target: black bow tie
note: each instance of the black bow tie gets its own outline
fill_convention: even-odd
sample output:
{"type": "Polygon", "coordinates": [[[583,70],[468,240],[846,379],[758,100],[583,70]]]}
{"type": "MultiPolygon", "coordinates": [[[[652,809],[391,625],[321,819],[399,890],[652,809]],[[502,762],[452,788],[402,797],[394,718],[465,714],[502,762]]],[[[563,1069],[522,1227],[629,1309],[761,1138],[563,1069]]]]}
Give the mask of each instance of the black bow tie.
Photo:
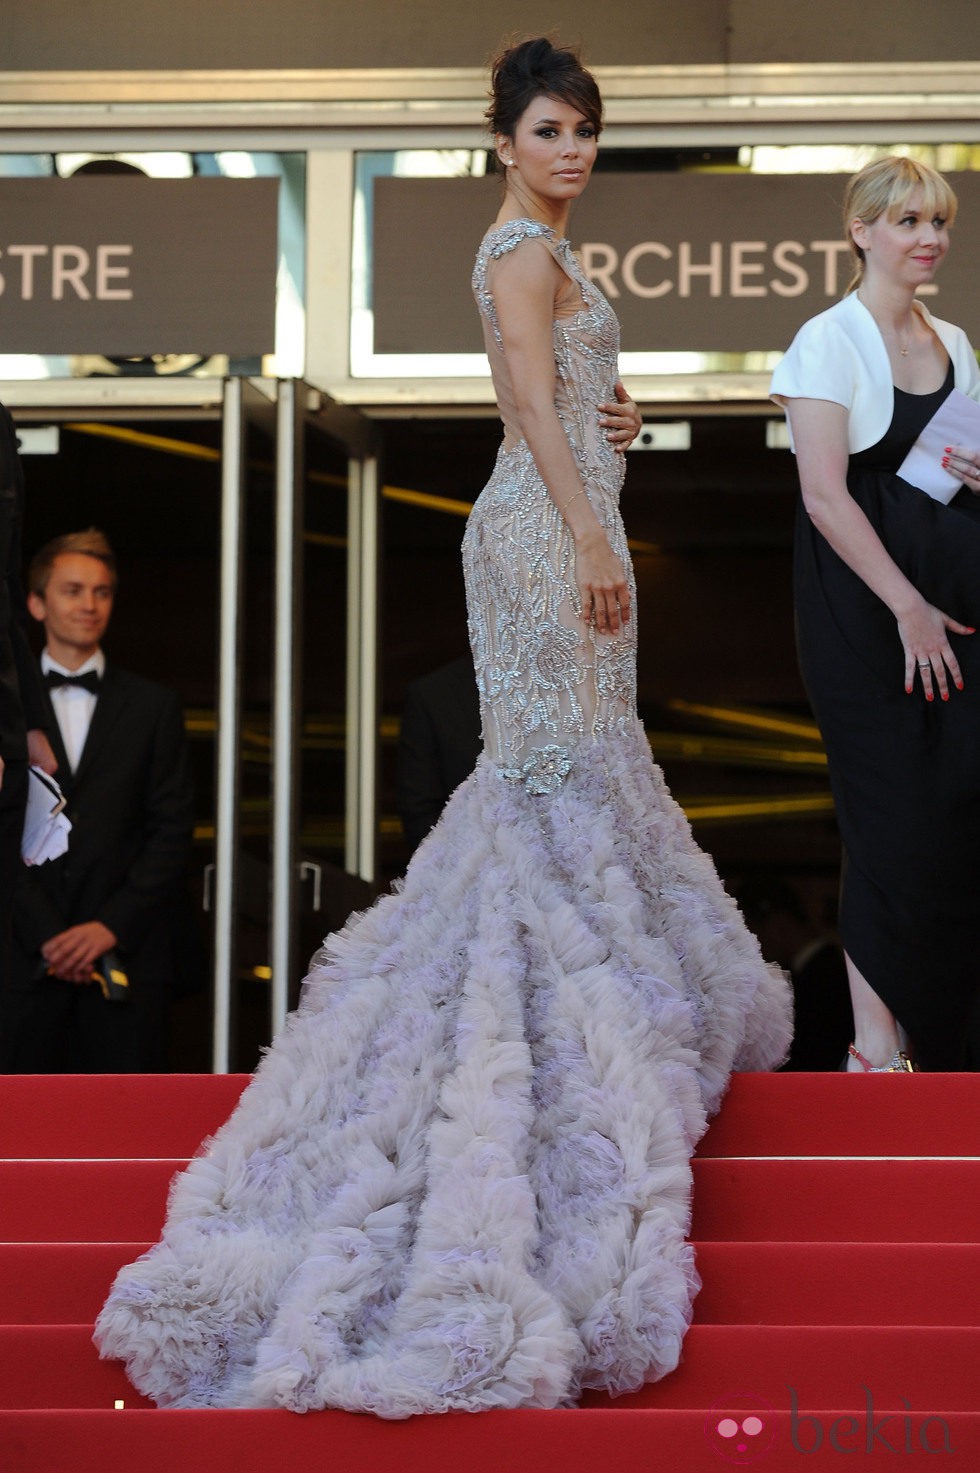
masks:
{"type": "Polygon", "coordinates": [[[94,670],[74,675],[64,674],[50,669],[45,675],[46,687],[50,690],[62,687],[81,688],[97,696],[99,692],[100,678],[98,672],[94,670]]]}

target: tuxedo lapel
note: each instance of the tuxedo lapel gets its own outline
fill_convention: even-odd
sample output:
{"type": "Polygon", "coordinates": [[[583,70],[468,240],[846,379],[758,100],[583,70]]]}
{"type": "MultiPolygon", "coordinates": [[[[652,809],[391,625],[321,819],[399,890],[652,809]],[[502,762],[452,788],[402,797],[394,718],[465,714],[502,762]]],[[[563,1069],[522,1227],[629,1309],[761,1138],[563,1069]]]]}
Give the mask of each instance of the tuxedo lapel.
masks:
{"type": "Polygon", "coordinates": [[[65,747],[59,722],[52,703],[49,690],[43,687],[43,703],[47,719],[47,729],[50,741],[58,766],[54,777],[66,798],[71,796],[74,778],[65,747]]]}
{"type": "Polygon", "coordinates": [[[98,757],[105,745],[126,704],[125,682],[119,680],[111,666],[107,664],[83,749],[73,779],[76,784],[82,780],[90,763],[98,757]]]}

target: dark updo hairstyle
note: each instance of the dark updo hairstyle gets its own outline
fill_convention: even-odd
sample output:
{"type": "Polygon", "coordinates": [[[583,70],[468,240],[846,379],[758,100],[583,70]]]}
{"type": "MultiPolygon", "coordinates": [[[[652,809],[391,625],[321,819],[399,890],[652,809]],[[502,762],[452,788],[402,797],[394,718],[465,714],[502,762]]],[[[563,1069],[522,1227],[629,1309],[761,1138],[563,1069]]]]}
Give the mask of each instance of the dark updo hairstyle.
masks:
{"type": "Polygon", "coordinates": [[[491,133],[513,138],[520,118],[535,97],[545,95],[575,108],[592,124],[598,137],[602,127],[602,101],[595,79],[581,64],[578,54],[570,48],[556,47],[545,37],[522,42],[505,50],[492,65],[491,82],[491,101],[485,115],[491,133]]]}

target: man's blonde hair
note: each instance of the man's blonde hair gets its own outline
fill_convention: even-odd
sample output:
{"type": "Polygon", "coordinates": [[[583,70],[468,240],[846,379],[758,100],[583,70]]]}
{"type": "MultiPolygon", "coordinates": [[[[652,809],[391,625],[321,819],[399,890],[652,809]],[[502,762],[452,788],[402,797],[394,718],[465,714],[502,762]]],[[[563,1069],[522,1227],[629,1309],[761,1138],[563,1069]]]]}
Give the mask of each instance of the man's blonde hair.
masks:
{"type": "Polygon", "coordinates": [[[64,554],[81,554],[101,561],[109,569],[111,586],[114,592],[117,584],[117,573],[115,555],[104,533],[99,528],[91,527],[82,531],[65,534],[53,539],[43,546],[31,561],[28,572],[28,590],[40,598],[44,597],[56,558],[64,554]]]}

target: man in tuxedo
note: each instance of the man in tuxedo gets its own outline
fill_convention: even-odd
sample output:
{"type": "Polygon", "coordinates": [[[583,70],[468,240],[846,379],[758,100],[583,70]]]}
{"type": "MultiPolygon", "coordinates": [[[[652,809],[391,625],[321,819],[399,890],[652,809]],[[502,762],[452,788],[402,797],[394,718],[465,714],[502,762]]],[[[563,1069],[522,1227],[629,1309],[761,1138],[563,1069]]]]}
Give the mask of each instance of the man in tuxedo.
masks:
{"type": "Polygon", "coordinates": [[[478,690],[471,655],[464,655],[410,683],[406,690],[399,742],[397,805],[405,834],[413,852],[436,823],[449,797],[472,771],[481,752],[481,728],[478,690]]]}
{"type": "Polygon", "coordinates": [[[165,1037],[168,989],[179,964],[176,945],[185,872],[193,824],[193,801],[182,716],[175,693],[107,662],[101,644],[113,608],[116,574],[113,553],[102,533],[92,529],[54,539],[30,565],[28,608],[45,629],[47,643],[41,659],[48,716],[72,829],[65,857],[21,872],[15,904],[12,980],[0,1003],[0,1070],[8,1072],[138,1072],[166,1068],[165,1037]],[[107,996],[97,974],[126,979],[107,996]]]}
{"type": "Polygon", "coordinates": [[[26,610],[20,576],[23,482],[14,428],[8,411],[0,404],[0,991],[7,984],[9,968],[10,928],[17,877],[21,866],[20,854],[27,789],[29,760],[53,775],[57,766],[44,730],[46,718],[39,673],[25,634],[26,610]]]}

